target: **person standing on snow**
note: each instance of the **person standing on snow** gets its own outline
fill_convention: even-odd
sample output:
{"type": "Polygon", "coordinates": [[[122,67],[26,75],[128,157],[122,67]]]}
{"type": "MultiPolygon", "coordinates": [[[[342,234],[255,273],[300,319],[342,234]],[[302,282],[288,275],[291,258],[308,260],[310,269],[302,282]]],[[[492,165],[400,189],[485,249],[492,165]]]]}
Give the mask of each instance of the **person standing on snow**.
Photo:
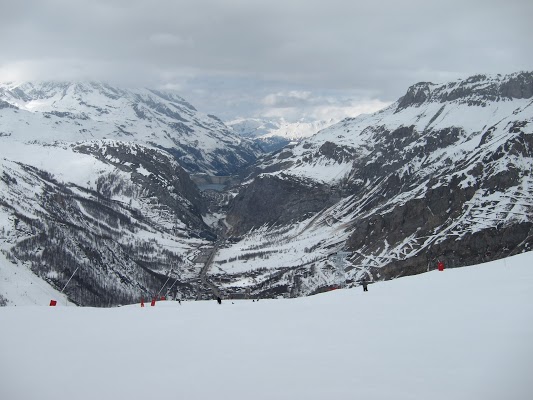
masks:
{"type": "Polygon", "coordinates": [[[366,291],[364,292],[368,291],[366,278],[363,278],[362,281],[363,291],[366,291]]]}

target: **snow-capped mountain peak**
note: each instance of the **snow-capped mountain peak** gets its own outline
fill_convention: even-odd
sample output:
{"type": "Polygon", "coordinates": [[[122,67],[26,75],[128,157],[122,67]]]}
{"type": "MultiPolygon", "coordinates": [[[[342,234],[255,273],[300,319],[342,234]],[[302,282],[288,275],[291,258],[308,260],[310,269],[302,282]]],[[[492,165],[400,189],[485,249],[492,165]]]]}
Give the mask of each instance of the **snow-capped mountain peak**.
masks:
{"type": "Polygon", "coordinates": [[[200,112],[176,93],[143,88],[139,89],[125,89],[98,82],[29,82],[0,85],[0,107],[11,109],[2,115],[2,128],[4,135],[23,141],[35,140],[47,143],[59,141],[70,142],[100,139],[115,139],[138,142],[170,150],[185,168],[192,172],[204,172],[212,174],[229,174],[253,161],[260,152],[252,143],[236,135],[217,118],[200,112]]]}

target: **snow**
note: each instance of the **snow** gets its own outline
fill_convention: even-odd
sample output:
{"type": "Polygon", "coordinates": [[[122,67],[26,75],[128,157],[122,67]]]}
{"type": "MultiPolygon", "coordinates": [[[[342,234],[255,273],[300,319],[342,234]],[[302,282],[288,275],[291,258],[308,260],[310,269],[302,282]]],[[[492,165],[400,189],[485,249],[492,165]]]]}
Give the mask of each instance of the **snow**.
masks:
{"type": "Polygon", "coordinates": [[[311,297],[288,300],[226,301],[220,306],[213,302],[158,302],[155,307],[135,305],[110,309],[64,307],[0,307],[0,377],[0,399],[137,399],[160,398],[207,399],[274,399],[447,399],[528,399],[533,391],[531,379],[533,372],[533,251],[510,258],[481,265],[418,275],[370,285],[366,294],[360,289],[339,290],[311,297]]]}
{"type": "Polygon", "coordinates": [[[311,179],[317,182],[333,184],[337,183],[341,180],[351,171],[352,163],[347,161],[341,163],[330,160],[318,159],[314,164],[304,164],[298,165],[289,169],[270,173],[269,175],[281,177],[290,173],[290,175],[304,179],[311,179]]]}
{"type": "Polygon", "coordinates": [[[37,168],[51,173],[57,180],[76,184],[80,186],[95,189],[95,182],[97,177],[103,174],[112,172],[119,173],[117,169],[110,165],[104,163],[89,155],[74,152],[69,144],[64,147],[48,146],[43,147],[41,144],[26,144],[14,141],[8,141],[5,146],[0,139],[0,159],[11,160],[33,166],[37,168]]]}
{"type": "Polygon", "coordinates": [[[417,107],[413,106],[398,110],[398,102],[376,113],[347,119],[321,130],[313,136],[308,138],[291,149],[294,156],[288,159],[295,163],[290,167],[284,169],[284,173],[310,178],[320,182],[338,182],[345,174],[344,170],[350,170],[348,164],[343,167],[343,172],[339,176],[338,168],[328,168],[328,161],[318,160],[314,156],[310,162],[302,162],[304,157],[313,155],[325,142],[332,142],[339,146],[346,146],[356,150],[356,153],[362,156],[370,154],[375,141],[379,138],[379,129],[386,129],[392,132],[400,127],[412,127],[423,136],[411,146],[418,146],[424,142],[427,130],[435,132],[451,128],[460,128],[462,135],[458,141],[435,152],[425,161],[427,165],[436,165],[445,160],[455,161],[467,158],[476,152],[483,134],[491,127],[496,127],[496,138],[486,145],[495,149],[507,140],[513,135],[508,130],[509,124],[518,121],[531,119],[533,109],[531,99],[514,99],[510,101],[490,101],[478,106],[457,102],[426,102],[417,107]]]}
{"type": "MultiPolygon", "coordinates": [[[[216,157],[213,150],[222,149],[234,153],[237,149],[250,152],[249,143],[236,136],[221,122],[197,111],[182,99],[170,92],[157,92],[146,89],[121,89],[94,82],[76,83],[51,83],[41,82],[12,85],[0,84],[0,99],[19,108],[18,109],[6,108],[0,114],[0,138],[8,142],[1,142],[0,147],[13,142],[51,144],[58,142],[78,142],[113,138],[125,142],[134,142],[151,146],[158,145],[164,148],[173,148],[181,145],[195,148],[203,155],[199,158],[191,158],[203,172],[213,173],[213,163],[230,162],[222,157],[216,157]],[[11,91],[17,88],[32,100],[27,101],[19,98],[11,91]]],[[[241,163],[240,155],[235,155],[241,163]]]]}
{"type": "Polygon", "coordinates": [[[233,131],[241,136],[248,137],[264,138],[279,137],[289,140],[298,140],[309,137],[326,127],[339,121],[335,119],[323,120],[312,120],[304,119],[294,122],[287,121],[283,118],[273,118],[269,119],[253,118],[237,118],[237,119],[225,122],[233,131]]]}
{"type": "MultiPolygon", "coordinates": [[[[26,306],[38,304],[48,304],[51,299],[58,300],[61,305],[72,305],[64,295],[44,281],[25,266],[18,266],[9,262],[1,252],[0,254],[0,300],[4,299],[8,301],[8,305],[26,306]]],[[[0,397],[4,398],[1,390],[0,388],[0,397]]],[[[48,277],[53,279],[53,276],[48,277]]]]}
{"type": "MultiPolygon", "coordinates": [[[[276,229],[265,227],[255,230],[247,235],[240,241],[228,247],[219,248],[215,258],[214,265],[218,267],[218,271],[227,278],[232,275],[260,270],[273,270],[283,267],[311,264],[315,259],[324,261],[335,246],[347,239],[349,233],[341,231],[337,226],[328,226],[325,221],[332,216],[328,211],[311,217],[310,219],[293,224],[287,232],[280,232],[276,229]],[[318,243],[322,243],[322,247],[311,251],[309,249],[318,243]]],[[[238,282],[232,281],[230,286],[239,286],[238,282]]],[[[248,281],[242,279],[241,284],[248,281]]]]}
{"type": "Polygon", "coordinates": [[[146,169],[142,166],[140,166],[137,168],[137,172],[145,176],[149,176],[151,173],[146,169]]]}

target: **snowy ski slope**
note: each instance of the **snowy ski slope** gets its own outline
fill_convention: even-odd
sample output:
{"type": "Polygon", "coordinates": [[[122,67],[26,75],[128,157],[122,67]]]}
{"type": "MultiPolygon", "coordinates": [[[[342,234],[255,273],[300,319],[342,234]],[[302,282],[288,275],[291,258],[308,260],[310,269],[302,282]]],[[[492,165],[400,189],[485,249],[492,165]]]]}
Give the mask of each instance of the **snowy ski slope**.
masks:
{"type": "Polygon", "coordinates": [[[527,400],[533,392],[533,344],[533,252],[481,265],[418,275],[370,285],[368,293],[357,288],[291,300],[225,301],[219,306],[214,302],[161,302],[152,307],[141,308],[138,304],[119,308],[103,309],[67,307],[63,303],[56,307],[0,307],[0,398],[13,400],[112,399],[274,399],[412,399],[455,400],[490,399],[527,400]]]}

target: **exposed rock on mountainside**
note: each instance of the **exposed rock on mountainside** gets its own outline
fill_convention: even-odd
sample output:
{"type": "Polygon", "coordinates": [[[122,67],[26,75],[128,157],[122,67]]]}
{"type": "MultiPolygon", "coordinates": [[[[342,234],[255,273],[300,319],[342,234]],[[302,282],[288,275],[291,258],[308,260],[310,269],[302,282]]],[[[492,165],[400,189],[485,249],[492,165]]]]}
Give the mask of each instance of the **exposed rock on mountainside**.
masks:
{"type": "Polygon", "coordinates": [[[233,200],[227,215],[227,221],[233,228],[229,230],[231,234],[240,235],[254,228],[258,228],[264,225],[269,225],[273,226],[286,224],[290,222],[305,219],[309,214],[318,212],[329,204],[334,204],[336,199],[330,187],[326,185],[281,174],[282,175],[263,175],[257,178],[249,185],[245,186],[233,200]]]}
{"type": "Polygon", "coordinates": [[[142,195],[156,199],[159,207],[166,207],[181,214],[181,220],[190,226],[199,229],[206,229],[200,215],[206,210],[205,205],[198,189],[193,183],[189,175],[163,152],[142,146],[117,142],[92,142],[80,144],[74,147],[74,151],[86,154],[90,154],[104,163],[108,163],[118,170],[128,173],[128,180],[122,180],[115,174],[101,177],[97,184],[97,191],[109,198],[119,195],[131,198],[136,187],[143,189],[142,195]]]}
{"type": "Polygon", "coordinates": [[[486,75],[476,75],[464,80],[449,83],[445,85],[437,85],[427,82],[421,82],[410,87],[405,95],[399,100],[397,112],[407,107],[421,105],[426,102],[438,102],[442,103],[446,102],[455,101],[459,103],[466,103],[470,105],[485,105],[489,102],[500,101],[504,101],[514,99],[527,99],[533,97],[533,84],[530,71],[514,74],[511,78],[499,75],[493,78],[486,75]]]}

